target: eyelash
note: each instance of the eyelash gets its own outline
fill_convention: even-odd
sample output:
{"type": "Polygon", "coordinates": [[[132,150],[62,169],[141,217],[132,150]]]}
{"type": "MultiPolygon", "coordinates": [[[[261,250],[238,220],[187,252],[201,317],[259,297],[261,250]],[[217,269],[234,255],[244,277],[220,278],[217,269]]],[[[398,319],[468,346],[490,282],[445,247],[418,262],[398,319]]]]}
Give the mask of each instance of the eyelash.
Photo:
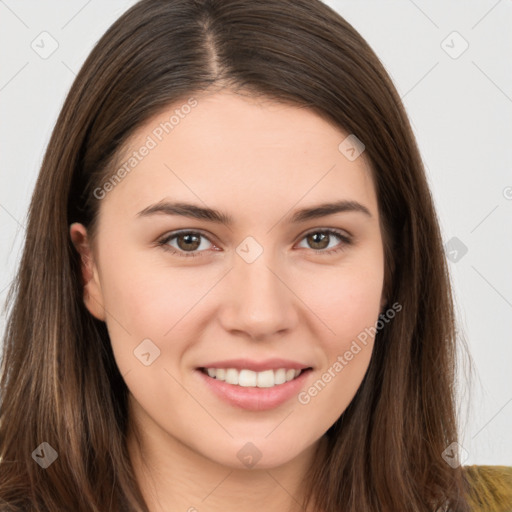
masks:
{"type": "MultiPolygon", "coordinates": [[[[202,253],[207,251],[191,252],[187,252],[176,249],[168,245],[168,242],[180,235],[184,235],[189,234],[198,235],[207,239],[212,243],[205,235],[197,231],[187,231],[173,232],[157,242],[157,245],[166,251],[181,257],[191,257],[202,256],[202,253]]],[[[352,245],[352,239],[344,233],[334,229],[328,228],[326,229],[317,229],[304,234],[301,240],[312,234],[322,233],[323,234],[333,235],[339,238],[343,242],[340,246],[336,248],[328,250],[319,250],[311,249],[315,252],[322,255],[332,255],[346,249],[346,245],[352,245]]]]}

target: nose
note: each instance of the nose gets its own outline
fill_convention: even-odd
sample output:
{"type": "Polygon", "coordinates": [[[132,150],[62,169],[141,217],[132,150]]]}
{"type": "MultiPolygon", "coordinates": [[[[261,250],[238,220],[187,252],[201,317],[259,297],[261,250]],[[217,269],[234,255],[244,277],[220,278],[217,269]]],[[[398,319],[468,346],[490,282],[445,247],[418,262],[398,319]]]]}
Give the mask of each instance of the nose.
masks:
{"type": "Polygon", "coordinates": [[[242,333],[247,337],[256,340],[265,340],[293,329],[297,323],[298,317],[296,305],[299,301],[290,286],[286,281],[287,273],[282,271],[264,252],[254,262],[248,263],[237,256],[232,269],[227,277],[225,299],[220,316],[220,320],[224,329],[233,333],[242,333]]]}

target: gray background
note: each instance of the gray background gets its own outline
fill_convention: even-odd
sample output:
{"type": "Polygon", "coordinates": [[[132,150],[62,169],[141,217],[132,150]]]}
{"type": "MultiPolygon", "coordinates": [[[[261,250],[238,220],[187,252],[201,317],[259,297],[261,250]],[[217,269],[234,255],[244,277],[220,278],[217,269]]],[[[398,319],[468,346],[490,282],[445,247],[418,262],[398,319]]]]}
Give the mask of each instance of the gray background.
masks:
{"type": "MultiPolygon", "coordinates": [[[[476,379],[471,390],[465,380],[463,365],[457,390],[460,397],[461,463],[512,465],[512,374],[510,367],[512,360],[512,282],[510,268],[512,257],[512,177],[511,173],[512,109],[512,2],[507,0],[458,1],[378,0],[342,1],[325,1],[354,26],[375,50],[390,74],[405,104],[422,153],[440,219],[456,297],[460,332],[465,334],[475,366],[476,379]]],[[[20,255],[28,205],[45,149],[62,103],[75,75],[94,44],[106,30],[134,1],[69,0],[65,1],[0,0],[0,303],[2,307],[20,255]],[[40,57],[41,52],[52,50],[52,45],[59,45],[51,55],[40,57]]],[[[2,315],[0,325],[2,331],[6,321],[2,315]]]]}

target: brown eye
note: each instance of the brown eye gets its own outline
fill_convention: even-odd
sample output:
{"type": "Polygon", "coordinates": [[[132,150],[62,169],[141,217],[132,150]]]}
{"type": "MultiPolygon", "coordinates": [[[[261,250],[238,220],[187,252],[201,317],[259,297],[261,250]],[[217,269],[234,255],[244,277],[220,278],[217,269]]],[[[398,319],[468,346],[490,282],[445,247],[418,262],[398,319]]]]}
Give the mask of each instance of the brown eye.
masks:
{"type": "Polygon", "coordinates": [[[203,234],[191,231],[181,231],[183,232],[174,233],[167,236],[158,243],[162,248],[180,256],[188,257],[192,257],[200,255],[208,249],[208,247],[198,250],[202,244],[202,240],[208,240],[203,234]],[[170,244],[176,240],[176,245],[172,245],[170,244]]]}
{"type": "Polygon", "coordinates": [[[323,232],[317,232],[312,234],[307,235],[308,242],[312,248],[317,249],[325,249],[329,244],[330,235],[323,232]]]}
{"type": "Polygon", "coordinates": [[[347,245],[351,245],[352,241],[350,237],[342,232],[331,229],[327,229],[323,230],[318,230],[307,233],[302,240],[306,240],[307,246],[320,254],[332,254],[345,249],[347,245]],[[334,246],[330,250],[326,250],[329,246],[334,237],[342,242],[334,246]]]}
{"type": "Polygon", "coordinates": [[[179,248],[186,251],[193,250],[197,249],[200,245],[200,237],[195,234],[181,234],[176,236],[177,244],[179,248]]]}
{"type": "MultiPolygon", "coordinates": [[[[164,249],[179,256],[190,257],[200,256],[205,252],[208,247],[199,250],[202,244],[202,239],[207,240],[214,247],[207,237],[201,233],[192,231],[184,231],[172,233],[164,238],[157,244],[164,249]],[[172,246],[171,242],[176,243],[172,246]]],[[[351,237],[341,232],[331,229],[311,231],[302,238],[307,241],[307,247],[320,254],[330,255],[343,250],[352,243],[351,237]],[[326,250],[330,245],[332,240],[337,238],[340,242],[331,249],[326,250]]]]}

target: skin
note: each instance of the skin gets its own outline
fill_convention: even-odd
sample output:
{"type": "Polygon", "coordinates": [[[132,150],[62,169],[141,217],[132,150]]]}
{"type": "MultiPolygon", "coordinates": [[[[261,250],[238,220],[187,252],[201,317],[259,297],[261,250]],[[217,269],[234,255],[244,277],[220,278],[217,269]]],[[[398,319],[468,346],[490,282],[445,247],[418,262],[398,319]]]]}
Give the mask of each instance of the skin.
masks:
{"type": "MultiPolygon", "coordinates": [[[[366,328],[374,325],[386,301],[383,295],[384,257],[376,194],[365,153],[351,162],[337,148],[348,134],[310,110],[224,91],[194,96],[198,103],[100,203],[97,237],[90,241],[82,224],[70,225],[70,237],[82,256],[85,285],[84,301],[91,314],[107,323],[116,361],[130,391],[130,422],[141,429],[140,446],[130,434],[129,450],[140,486],[151,511],[226,511],[243,499],[245,512],[297,510],[302,488],[300,482],[326,432],[347,407],[361,383],[370,361],[373,339],[305,406],[295,397],[269,411],[245,411],[223,401],[209,391],[194,369],[206,361],[244,357],[257,360],[278,357],[305,362],[313,368],[301,390],[308,390],[366,328]],[[222,210],[235,218],[232,226],[165,214],[137,217],[139,211],[166,198],[222,210]],[[359,212],[342,212],[293,225],[286,221],[296,209],[342,199],[358,201],[370,211],[371,217],[359,212]],[[166,235],[181,229],[199,230],[203,236],[195,257],[176,256],[155,243],[166,235]],[[134,356],[134,349],[147,337],[160,349],[160,356],[147,367],[134,356]],[[323,246],[315,245],[308,235],[331,227],[353,236],[350,246],[332,234],[323,246]],[[235,250],[250,235],[264,251],[253,263],[246,262],[235,250]],[[250,470],[236,457],[239,450],[249,441],[262,453],[259,462],[250,470]],[[343,250],[329,255],[325,252],[342,246],[343,250]]],[[[166,120],[184,101],[157,115],[134,133],[126,156],[142,146],[157,125],[166,120]]],[[[167,243],[183,254],[191,246],[176,238],[167,243]]]]}

